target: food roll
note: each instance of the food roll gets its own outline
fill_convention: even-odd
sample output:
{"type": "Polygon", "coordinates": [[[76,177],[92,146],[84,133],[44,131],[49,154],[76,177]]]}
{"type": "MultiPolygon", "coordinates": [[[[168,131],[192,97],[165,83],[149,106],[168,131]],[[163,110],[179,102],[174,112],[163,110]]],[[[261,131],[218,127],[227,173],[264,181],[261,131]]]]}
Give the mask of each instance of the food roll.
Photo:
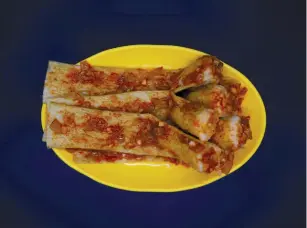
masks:
{"type": "Polygon", "coordinates": [[[183,90],[188,88],[206,85],[213,83],[218,83],[222,76],[221,71],[222,73],[223,63],[215,57],[208,55],[207,55],[199,57],[196,61],[193,61],[190,65],[183,69],[179,76],[178,85],[174,90],[176,93],[183,90]]]}
{"type": "Polygon", "coordinates": [[[208,141],[215,132],[216,125],[219,119],[218,113],[213,110],[205,108],[203,105],[197,103],[193,103],[180,97],[174,95],[172,96],[174,103],[173,101],[173,106],[170,112],[170,116],[172,121],[176,123],[180,128],[196,136],[202,141],[208,141]]]}
{"type": "Polygon", "coordinates": [[[206,107],[217,111],[218,112],[220,116],[225,115],[228,96],[228,92],[227,92],[226,88],[220,85],[210,85],[208,86],[199,88],[194,91],[190,92],[187,97],[188,100],[193,102],[200,103],[206,107]]]}
{"type": "Polygon", "coordinates": [[[50,61],[48,67],[43,94],[43,102],[46,103],[48,99],[52,98],[69,96],[78,94],[83,95],[101,95],[136,91],[168,90],[169,90],[174,83],[170,80],[176,80],[177,76],[181,70],[166,70],[161,67],[152,69],[129,68],[109,67],[95,67],[84,61],[79,64],[81,65],[72,65],[58,62],[50,61]]]}
{"type": "Polygon", "coordinates": [[[82,96],[78,95],[73,97],[67,97],[53,98],[48,101],[50,102],[78,106],[103,110],[116,111],[130,112],[135,113],[150,113],[152,114],[161,120],[166,120],[168,117],[170,109],[170,95],[169,91],[135,91],[133,92],[129,92],[118,94],[114,94],[99,96],[82,96]]]}
{"type": "Polygon", "coordinates": [[[51,61],[49,61],[43,94],[43,102],[46,103],[48,99],[59,97],[64,97],[78,94],[83,95],[102,95],[120,93],[132,91],[172,90],[177,92],[192,87],[199,86],[218,81],[222,67],[222,63],[214,57],[210,56],[202,56],[184,69],[180,69],[170,70],[159,67],[151,69],[129,68],[93,66],[84,60],[78,65],[74,65],[51,61]]]}
{"type": "Polygon", "coordinates": [[[45,137],[48,148],[74,148],[98,150],[111,150],[117,152],[140,155],[158,156],[176,158],[181,161],[186,163],[199,172],[204,172],[209,173],[214,171],[223,170],[223,166],[227,163],[227,153],[217,146],[209,142],[203,143],[196,139],[186,134],[162,121],[150,114],[125,113],[121,112],[104,111],[64,105],[50,102],[47,108],[47,120],[45,132],[45,137]]]}
{"type": "Polygon", "coordinates": [[[212,141],[225,150],[234,151],[240,148],[246,144],[247,140],[252,139],[252,135],[249,123],[250,117],[246,116],[229,116],[231,117],[226,117],[219,120],[217,124],[216,132],[215,133],[212,137],[212,141]]]}

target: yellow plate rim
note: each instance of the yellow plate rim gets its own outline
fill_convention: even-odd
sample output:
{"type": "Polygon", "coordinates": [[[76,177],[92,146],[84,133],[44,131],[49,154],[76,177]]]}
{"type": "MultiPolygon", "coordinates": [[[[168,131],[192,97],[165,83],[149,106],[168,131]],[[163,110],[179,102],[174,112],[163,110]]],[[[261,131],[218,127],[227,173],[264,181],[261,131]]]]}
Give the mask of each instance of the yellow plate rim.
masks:
{"type": "MultiPolygon", "coordinates": [[[[207,181],[200,182],[200,184],[189,185],[185,187],[176,188],[172,189],[168,188],[167,189],[161,188],[154,188],[142,189],[130,187],[126,187],[119,184],[111,183],[102,180],[88,173],[82,169],[77,166],[77,164],[68,162],[62,155],[62,154],[59,150],[55,148],[51,148],[60,159],[67,165],[71,168],[97,182],[104,185],[123,190],[137,192],[176,192],[194,189],[207,185],[225,177],[225,175],[221,176],[216,176],[212,178],[207,181]]],[[[254,140],[257,140],[254,147],[250,153],[246,156],[244,160],[234,166],[231,171],[227,176],[240,168],[255,154],[259,147],[264,137],[266,129],[266,112],[264,103],[259,93],[251,81],[244,75],[239,71],[233,67],[229,65],[223,61],[224,65],[235,72],[236,75],[239,75],[240,81],[243,80],[249,87],[253,89],[255,94],[260,102],[262,111],[263,111],[264,120],[261,124],[262,131],[260,137],[254,140]]],[[[91,56],[83,60],[89,60],[93,59],[97,56],[102,54],[106,54],[123,50],[138,48],[164,48],[182,50],[196,54],[208,55],[209,54],[200,51],[185,47],[172,45],[164,45],[143,44],[131,45],[117,47],[102,51],[91,56]]],[[[42,128],[44,129],[43,117],[45,114],[46,108],[46,104],[43,104],[41,110],[41,120],[42,128]]]]}

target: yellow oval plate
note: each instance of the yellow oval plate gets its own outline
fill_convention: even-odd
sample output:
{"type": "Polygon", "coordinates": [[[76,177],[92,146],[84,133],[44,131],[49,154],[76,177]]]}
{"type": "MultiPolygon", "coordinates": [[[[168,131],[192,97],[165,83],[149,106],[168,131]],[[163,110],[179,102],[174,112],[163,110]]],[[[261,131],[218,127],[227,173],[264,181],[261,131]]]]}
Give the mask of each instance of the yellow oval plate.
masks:
{"type": "MultiPolygon", "coordinates": [[[[94,180],[100,183],[117,188],[131,191],[154,192],[173,192],[191,189],[206,185],[224,177],[217,174],[212,174],[208,175],[197,172],[190,168],[186,168],[182,166],[171,165],[164,163],[145,163],[123,164],[75,164],[72,160],[71,154],[62,149],[53,149],[57,156],[72,168],[94,180]]],[[[111,49],[97,54],[86,59],[91,65],[104,66],[133,67],[155,67],[162,66],[166,68],[181,68],[205,53],[187,48],[175,46],[159,45],[134,45],[111,49]]],[[[266,120],[265,108],[262,99],[253,84],[242,74],[225,63],[223,72],[226,77],[233,78],[240,82],[248,88],[248,92],[243,104],[243,111],[252,117],[250,122],[253,135],[253,139],[246,144],[245,147],[236,152],[234,165],[231,172],[235,171],[248,161],[256,151],[262,140],[265,132],[266,120]]],[[[45,105],[43,105],[41,115],[42,126],[45,126],[45,116],[46,112],[45,105]]]]}

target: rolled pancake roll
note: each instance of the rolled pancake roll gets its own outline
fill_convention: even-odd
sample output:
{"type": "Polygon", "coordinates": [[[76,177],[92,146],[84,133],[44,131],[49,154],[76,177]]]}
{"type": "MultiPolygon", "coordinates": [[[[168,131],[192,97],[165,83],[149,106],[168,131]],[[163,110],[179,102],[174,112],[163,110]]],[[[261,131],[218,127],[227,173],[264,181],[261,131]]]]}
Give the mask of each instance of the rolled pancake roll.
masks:
{"type": "Polygon", "coordinates": [[[203,56],[184,69],[168,70],[161,67],[150,69],[130,68],[108,67],[94,67],[85,61],[81,62],[79,66],[50,61],[48,66],[43,94],[43,102],[46,103],[48,99],[52,98],[69,96],[77,94],[86,95],[102,95],[120,93],[132,91],[174,90],[177,92],[192,87],[199,86],[218,81],[222,67],[222,63],[214,57],[210,56],[203,56]]]}
{"type": "Polygon", "coordinates": [[[169,90],[175,84],[172,80],[177,81],[181,69],[177,70],[166,70],[161,67],[152,69],[126,68],[112,67],[93,67],[88,62],[84,61],[80,63],[80,66],[50,61],[48,67],[43,94],[43,101],[45,104],[49,98],[70,96],[75,94],[88,95],[101,95],[119,93],[131,91],[169,90]]]}
{"type": "Polygon", "coordinates": [[[227,117],[220,119],[217,125],[216,132],[212,137],[211,140],[219,146],[224,149],[230,151],[234,151],[240,148],[245,145],[248,139],[252,139],[252,134],[249,123],[250,117],[248,116],[229,116],[231,117],[227,117]]]}
{"type": "Polygon", "coordinates": [[[208,55],[204,55],[206,56],[202,56],[185,68],[183,70],[179,76],[178,85],[176,87],[174,91],[177,92],[181,91],[188,88],[206,85],[213,83],[218,83],[222,76],[221,71],[222,73],[223,63],[215,57],[208,55]]]}
{"type": "Polygon", "coordinates": [[[188,100],[193,102],[200,103],[206,107],[217,111],[219,114],[221,116],[225,114],[228,96],[228,94],[227,89],[220,85],[207,85],[209,86],[201,87],[199,88],[194,91],[190,92],[187,97],[188,100]]]}
{"type": "Polygon", "coordinates": [[[45,135],[47,146],[51,148],[76,148],[98,150],[113,150],[111,151],[140,155],[144,155],[168,157],[176,158],[186,163],[199,172],[211,172],[215,170],[223,170],[221,161],[227,159],[227,154],[217,146],[211,143],[202,143],[198,140],[163,122],[150,114],[144,114],[128,113],[105,111],[69,106],[61,104],[49,103],[47,109],[48,114],[45,135]]]}
{"type": "Polygon", "coordinates": [[[101,109],[99,110],[119,111],[137,113],[150,113],[152,114],[161,120],[166,120],[168,117],[170,109],[170,105],[171,100],[169,91],[136,91],[132,92],[128,92],[119,94],[114,94],[99,96],[80,96],[80,95],[72,97],[53,98],[48,101],[50,102],[90,108],[101,109]]]}
{"type": "Polygon", "coordinates": [[[188,165],[174,158],[154,156],[142,155],[136,155],[132,154],[122,153],[111,151],[88,150],[82,149],[65,149],[69,152],[73,154],[73,160],[75,163],[82,164],[94,164],[117,163],[124,163],[147,162],[165,162],[170,163],[176,165],[182,165],[188,167],[188,165]]]}
{"type": "Polygon", "coordinates": [[[219,119],[218,113],[213,110],[206,108],[198,103],[192,103],[180,97],[174,95],[172,96],[174,103],[173,101],[173,106],[170,112],[170,116],[172,121],[176,123],[180,128],[198,137],[201,141],[205,142],[209,140],[214,133],[215,133],[216,125],[219,119]]]}

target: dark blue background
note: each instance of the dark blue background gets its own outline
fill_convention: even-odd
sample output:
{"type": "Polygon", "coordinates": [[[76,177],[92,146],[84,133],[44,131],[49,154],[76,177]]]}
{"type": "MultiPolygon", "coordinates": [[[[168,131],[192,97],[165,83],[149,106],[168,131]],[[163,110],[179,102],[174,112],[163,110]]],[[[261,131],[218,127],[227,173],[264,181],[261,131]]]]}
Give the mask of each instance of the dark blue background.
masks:
{"type": "Polygon", "coordinates": [[[0,136],[1,155],[0,178],[0,220],[2,227],[125,227],[130,225],[136,227],[206,227],[211,228],[234,227],[262,228],[269,227],[305,227],[305,101],[305,1],[236,0],[232,1],[163,0],[139,1],[134,0],[98,1],[10,1],[1,3],[1,64],[0,83],[1,87],[0,136]],[[119,46],[142,44],[168,44],[185,46],[213,54],[240,70],[253,82],[263,97],[267,111],[267,131],[262,144],[255,156],[238,172],[208,186],[189,191],[170,194],[156,193],[133,193],[110,188],[99,184],[76,172],[65,165],[41,141],[40,113],[43,84],[48,59],[74,63],[103,50],[119,46]]]}

